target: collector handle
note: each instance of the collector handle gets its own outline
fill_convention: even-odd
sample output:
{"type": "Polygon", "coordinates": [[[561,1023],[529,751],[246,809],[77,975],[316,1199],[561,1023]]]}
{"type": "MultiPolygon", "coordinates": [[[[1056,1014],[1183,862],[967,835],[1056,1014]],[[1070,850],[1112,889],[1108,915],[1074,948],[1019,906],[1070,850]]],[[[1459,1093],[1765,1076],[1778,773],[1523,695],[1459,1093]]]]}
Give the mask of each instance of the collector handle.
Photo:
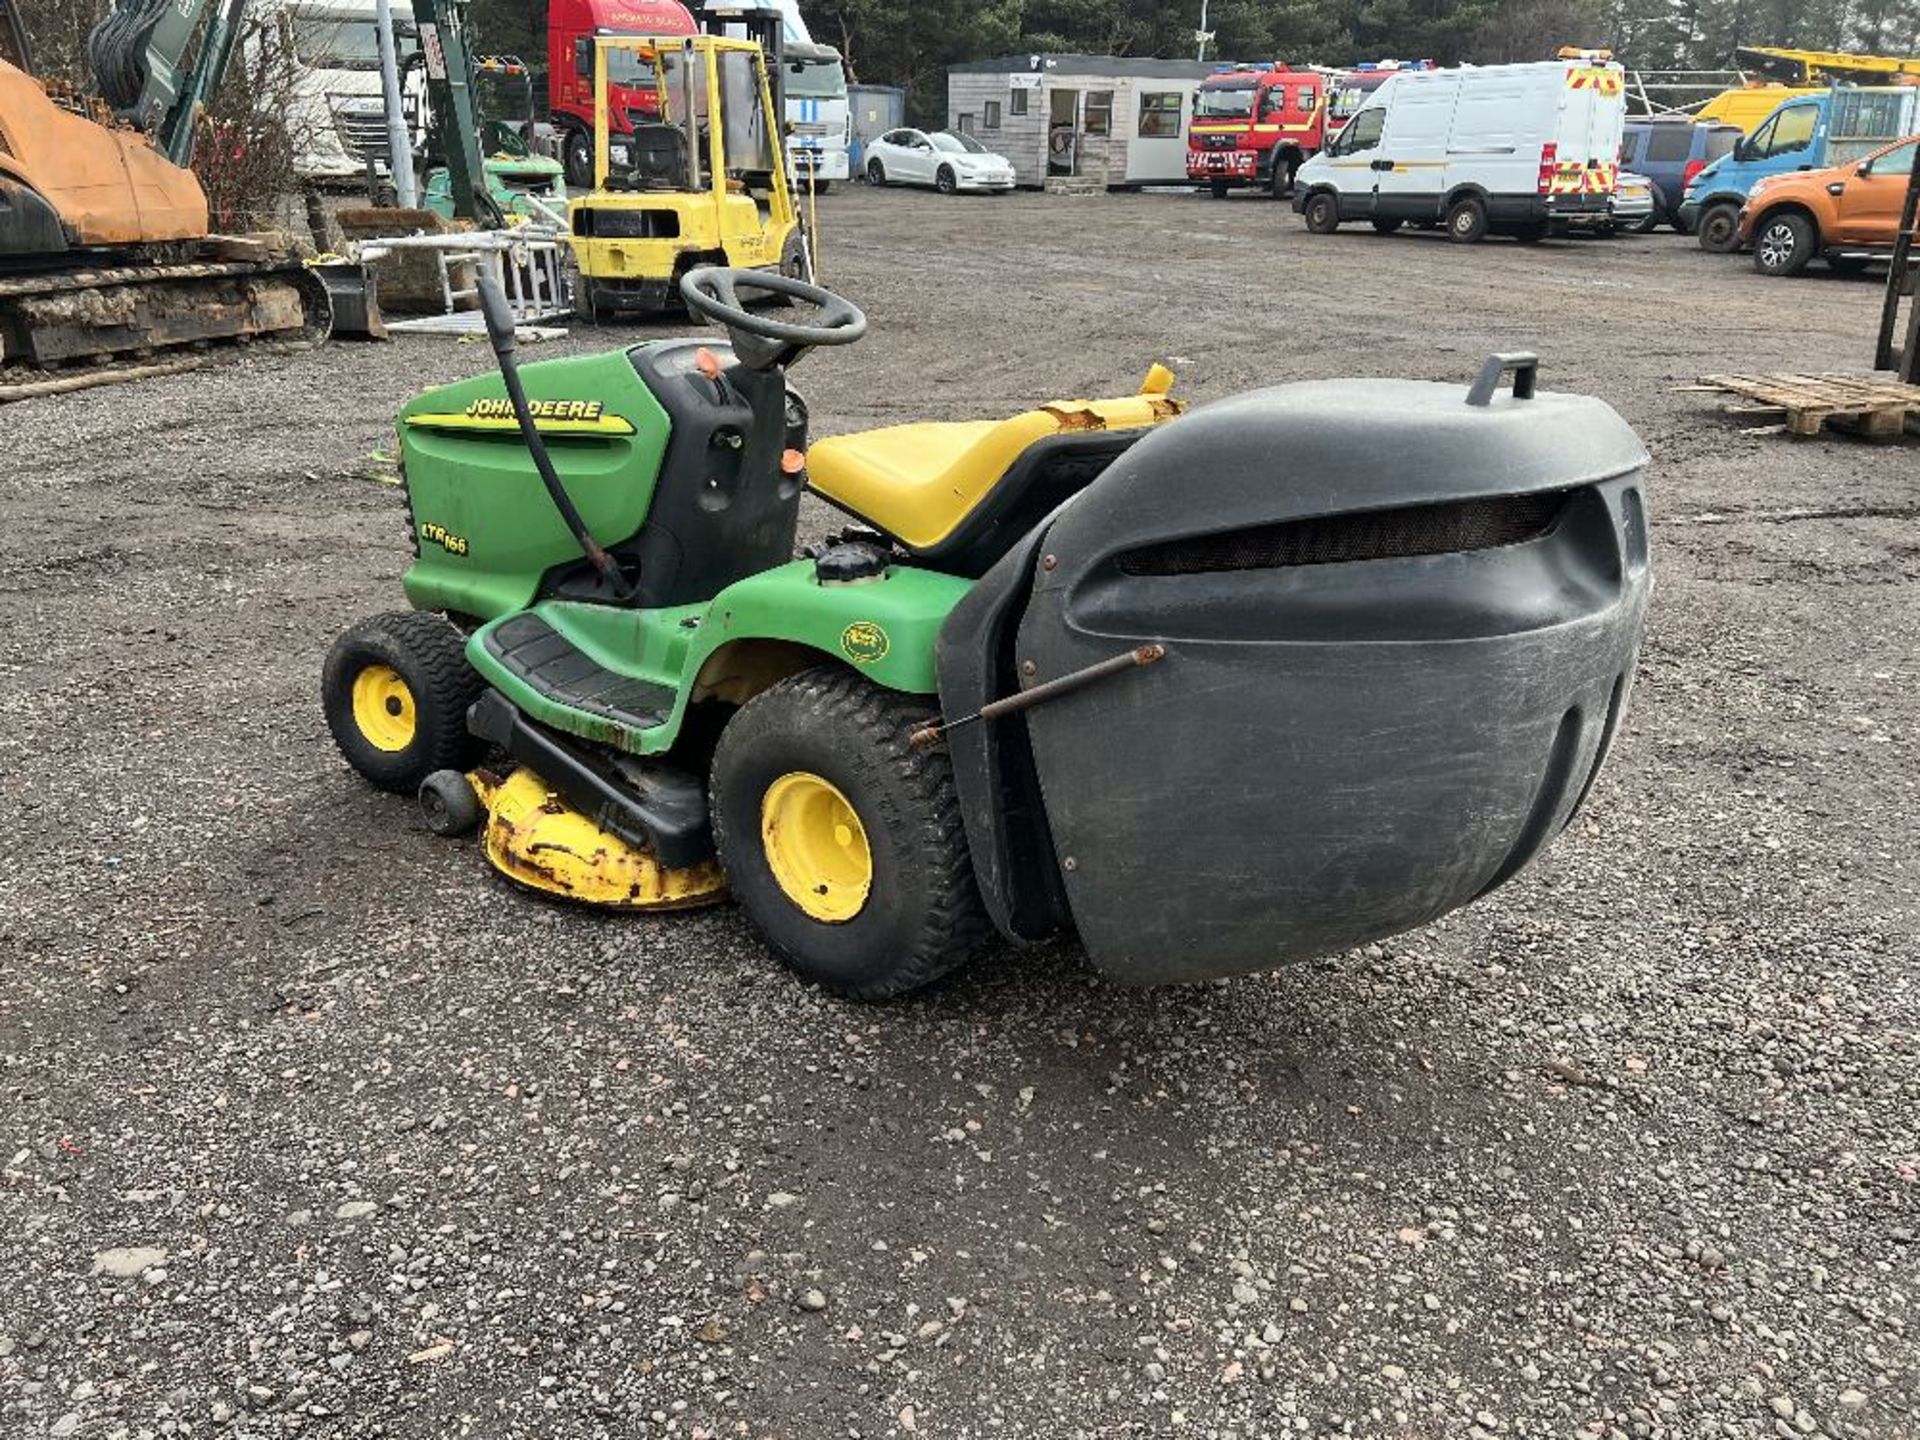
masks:
{"type": "Polygon", "coordinates": [[[1530,399],[1534,396],[1539,357],[1534,352],[1502,352],[1488,356],[1466,397],[1466,404],[1482,407],[1489,406],[1503,375],[1509,371],[1513,373],[1512,395],[1518,400],[1530,399]]]}

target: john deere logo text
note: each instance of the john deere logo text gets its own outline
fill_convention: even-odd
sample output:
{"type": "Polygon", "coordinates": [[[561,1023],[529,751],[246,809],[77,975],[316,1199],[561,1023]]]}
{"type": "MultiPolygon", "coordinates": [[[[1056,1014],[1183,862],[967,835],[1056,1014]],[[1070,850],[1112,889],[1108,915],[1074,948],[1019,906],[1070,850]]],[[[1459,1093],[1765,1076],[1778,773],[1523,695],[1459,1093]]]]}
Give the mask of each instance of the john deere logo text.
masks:
{"type": "Polygon", "coordinates": [[[843,632],[840,643],[844,653],[857,664],[872,664],[884,658],[891,648],[888,634],[877,623],[861,621],[851,624],[843,632]]]}
{"type": "MultiPolygon", "coordinates": [[[[533,400],[528,403],[534,421],[594,422],[600,419],[604,411],[604,402],[576,400],[533,400]]],[[[475,400],[462,412],[472,419],[516,419],[511,403],[503,398],[475,400]]]]}

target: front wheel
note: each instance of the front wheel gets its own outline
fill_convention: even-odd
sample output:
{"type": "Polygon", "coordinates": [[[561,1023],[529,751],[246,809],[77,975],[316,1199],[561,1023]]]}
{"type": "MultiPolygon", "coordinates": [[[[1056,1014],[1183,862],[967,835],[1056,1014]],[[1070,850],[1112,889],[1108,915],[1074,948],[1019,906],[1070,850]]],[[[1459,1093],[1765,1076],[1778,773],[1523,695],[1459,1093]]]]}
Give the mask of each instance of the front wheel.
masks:
{"type": "Polygon", "coordinates": [[[1209,193],[1212,199],[1225,199],[1230,191],[1228,182],[1222,179],[1214,179],[1209,181],[1209,193]]]}
{"type": "Polygon", "coordinates": [[[1738,207],[1730,203],[1720,203],[1710,207],[1700,215],[1697,228],[1697,240],[1702,249],[1715,254],[1730,253],[1737,249],[1738,207]]]}
{"type": "Polygon", "coordinates": [[[1810,262],[1817,247],[1817,237],[1813,223],[1804,215],[1788,212],[1767,218],[1755,229],[1753,243],[1753,265],[1759,273],[1775,278],[1796,275],[1810,262]]]}
{"type": "Polygon", "coordinates": [[[1310,232],[1317,234],[1331,234],[1338,228],[1340,221],[1337,197],[1330,192],[1322,191],[1311,196],[1307,201],[1302,213],[1306,227],[1310,232]]]}
{"type": "Polygon", "coordinates": [[[1863,273],[1872,262],[1869,257],[1857,255],[1836,255],[1828,257],[1826,263],[1829,269],[1838,275],[1851,276],[1863,273]]]}
{"type": "Polygon", "coordinates": [[[1293,158],[1281,157],[1274,162],[1271,181],[1271,193],[1274,199],[1284,199],[1290,197],[1293,192],[1295,175],[1299,162],[1293,158]]]}
{"type": "Polygon", "coordinates": [[[971,957],[990,934],[962,826],[950,763],[944,751],[910,746],[910,731],[933,716],[925,705],[832,665],[807,671],[772,686],[736,713],[723,732],[711,768],[711,814],[716,848],[734,895],[768,942],[800,975],[838,994],[861,999],[887,999],[925,985],[971,957]]]}
{"type": "Polygon", "coordinates": [[[936,177],[936,188],[942,195],[952,195],[957,193],[957,179],[955,173],[950,167],[942,166],[938,171],[936,177]]]}
{"type": "Polygon", "coordinates": [[[869,161],[866,169],[866,173],[869,184],[876,188],[884,188],[888,182],[883,164],[878,158],[874,158],[869,161]]]}
{"type": "Polygon", "coordinates": [[[1538,244],[1546,239],[1551,228],[1548,221],[1531,221],[1516,227],[1512,232],[1515,239],[1522,244],[1538,244]]]}
{"type": "Polygon", "coordinates": [[[571,191],[584,192],[592,188],[594,179],[594,144],[591,136],[578,129],[567,129],[563,152],[563,165],[566,182],[571,191]]]}
{"type": "Polygon", "coordinates": [[[449,769],[463,771],[479,758],[480,745],[467,731],[466,711],[486,687],[467,662],[461,635],[443,616],[422,612],[394,612],[373,617],[350,628],[333,644],[322,670],[322,703],[328,726],[339,749],[356,771],[379,788],[402,793],[415,792],[432,773],[449,769]]]}
{"type": "Polygon", "coordinates": [[[1464,196],[1454,202],[1447,210],[1445,220],[1448,238],[1451,242],[1465,244],[1477,243],[1484,238],[1488,228],[1487,214],[1484,203],[1474,196],[1464,196]]]}

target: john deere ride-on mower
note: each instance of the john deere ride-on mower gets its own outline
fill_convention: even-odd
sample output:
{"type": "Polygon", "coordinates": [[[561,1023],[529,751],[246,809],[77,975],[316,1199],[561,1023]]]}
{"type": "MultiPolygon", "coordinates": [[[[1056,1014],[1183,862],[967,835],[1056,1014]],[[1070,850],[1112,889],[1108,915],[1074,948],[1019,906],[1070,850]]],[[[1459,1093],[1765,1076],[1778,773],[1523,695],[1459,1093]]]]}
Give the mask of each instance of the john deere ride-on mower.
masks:
{"type": "Polygon", "coordinates": [[[335,644],[324,671],[325,712],[346,758],[376,786],[418,794],[430,828],[449,835],[482,824],[488,859],[518,882],[582,901],[647,911],[734,896],[774,949],[806,976],[850,996],[883,997],[926,983],[1000,933],[1018,942],[1074,931],[1097,967],[1127,982],[1185,981],[1252,970],[1359,944],[1428,922],[1504,883],[1569,822],[1602,762],[1629,690],[1650,582],[1640,443],[1603,402],[1536,391],[1532,356],[1493,356],[1473,385],[1336,380],[1257,390],[1183,416],[1158,366],[1136,396],[1049,404],[1002,421],[909,424],[807,444],[808,415],[787,374],[813,347],[859,340],[867,321],[846,299],[787,277],[705,268],[684,279],[686,304],[730,331],[730,346],[676,339],[516,368],[503,300],[490,287],[487,314],[502,373],[426,392],[404,408],[399,429],[416,557],[403,582],[413,610],[359,623],[335,644]],[[805,485],[852,522],[839,537],[795,559],[796,513],[805,485]],[[813,309],[797,320],[744,307],[749,287],[813,309]]]}

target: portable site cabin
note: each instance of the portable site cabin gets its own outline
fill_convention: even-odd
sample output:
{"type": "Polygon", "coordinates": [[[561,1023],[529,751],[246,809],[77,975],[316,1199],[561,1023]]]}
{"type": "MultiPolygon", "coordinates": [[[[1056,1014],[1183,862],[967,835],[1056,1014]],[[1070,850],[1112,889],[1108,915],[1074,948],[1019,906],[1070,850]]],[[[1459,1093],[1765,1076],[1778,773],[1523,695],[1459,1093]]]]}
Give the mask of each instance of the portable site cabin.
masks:
{"type": "Polygon", "coordinates": [[[1213,67],[1194,61],[1069,54],[1033,54],[965,62],[948,68],[948,126],[968,132],[1012,162],[1019,184],[1038,187],[1051,177],[1077,176],[1117,187],[1186,182],[1186,130],[1196,90],[1213,67]]]}
{"type": "Polygon", "coordinates": [[[857,84],[848,84],[848,94],[852,124],[852,135],[849,148],[853,174],[857,177],[864,175],[864,153],[866,146],[882,134],[905,124],[905,90],[898,87],[857,84]]]}

